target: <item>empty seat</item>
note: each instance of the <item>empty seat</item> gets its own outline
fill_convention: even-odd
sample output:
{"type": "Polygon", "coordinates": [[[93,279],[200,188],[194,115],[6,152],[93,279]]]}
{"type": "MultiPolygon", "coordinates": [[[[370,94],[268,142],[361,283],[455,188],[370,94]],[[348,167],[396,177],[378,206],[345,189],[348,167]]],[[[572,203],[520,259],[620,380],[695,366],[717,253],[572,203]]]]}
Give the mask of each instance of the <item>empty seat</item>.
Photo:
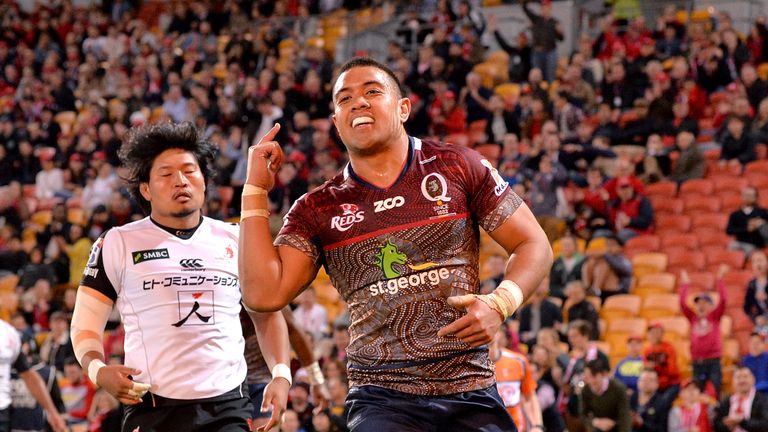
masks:
{"type": "Polygon", "coordinates": [[[652,207],[657,218],[662,215],[669,215],[667,214],[677,215],[682,214],[684,207],[684,203],[682,200],[674,198],[662,196],[657,196],[650,199],[652,207]]]}
{"type": "Polygon", "coordinates": [[[668,264],[668,258],[665,253],[653,252],[643,253],[635,255],[632,259],[633,273],[637,276],[642,276],[643,274],[665,272],[668,264]]]}
{"type": "Polygon", "coordinates": [[[737,270],[743,268],[745,257],[744,253],[742,251],[734,250],[730,250],[717,246],[710,246],[703,249],[706,259],[706,265],[711,270],[715,270],[721,264],[726,264],[732,269],[737,270]]]}
{"type": "Polygon", "coordinates": [[[684,249],[671,249],[666,251],[668,256],[668,267],[672,273],[678,272],[681,270],[686,270],[689,272],[694,272],[704,270],[706,262],[703,252],[684,249]]]}
{"type": "Polygon", "coordinates": [[[677,194],[677,190],[678,188],[677,183],[670,181],[662,181],[653,183],[646,186],[645,190],[646,196],[651,197],[659,196],[668,197],[675,197],[677,194]]]}
{"type": "Polygon", "coordinates": [[[694,230],[701,228],[713,228],[725,232],[728,221],[729,215],[720,213],[700,213],[692,215],[692,223],[694,230]]]}
{"type": "Polygon", "coordinates": [[[656,218],[656,226],[658,230],[675,231],[682,233],[690,231],[692,224],[692,220],[690,216],[684,215],[664,215],[666,216],[656,218]]]}
{"type": "Polygon", "coordinates": [[[633,249],[631,248],[642,250],[648,252],[653,252],[658,250],[661,244],[661,240],[658,236],[654,235],[640,235],[630,239],[624,244],[625,252],[627,248],[633,249]]]}
{"type": "Polygon", "coordinates": [[[661,247],[664,249],[671,247],[676,246],[682,247],[690,249],[697,249],[699,246],[699,238],[695,234],[689,233],[677,233],[675,234],[671,234],[664,236],[661,240],[661,247]]]}
{"type": "Polygon", "coordinates": [[[714,185],[712,181],[708,179],[694,179],[685,181],[680,187],[679,192],[680,196],[693,195],[711,195],[714,190],[714,185]]]}
{"type": "Polygon", "coordinates": [[[641,304],[641,298],[638,296],[630,294],[620,294],[611,296],[606,299],[600,312],[600,316],[608,321],[618,318],[626,317],[624,318],[636,317],[639,312],[641,304]]]}
{"type": "Polygon", "coordinates": [[[718,212],[721,208],[721,201],[717,196],[709,195],[689,195],[683,197],[684,207],[685,212],[690,214],[696,212],[718,212]]]}

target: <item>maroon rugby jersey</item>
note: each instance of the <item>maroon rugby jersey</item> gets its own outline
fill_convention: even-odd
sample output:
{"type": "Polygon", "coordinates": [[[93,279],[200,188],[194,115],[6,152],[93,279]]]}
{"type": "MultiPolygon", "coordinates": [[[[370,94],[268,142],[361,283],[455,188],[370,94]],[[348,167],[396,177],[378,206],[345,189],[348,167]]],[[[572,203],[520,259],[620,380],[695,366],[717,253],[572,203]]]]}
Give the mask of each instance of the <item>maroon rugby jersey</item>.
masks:
{"type": "Polygon", "coordinates": [[[349,306],[351,320],[349,345],[347,351],[350,385],[375,385],[413,394],[429,395],[448,394],[481,389],[494,384],[494,370],[485,347],[474,349],[453,336],[438,338],[437,331],[462,316],[464,312],[447,305],[446,297],[478,292],[479,224],[490,233],[520,206],[522,201],[482,156],[466,148],[409,138],[409,159],[400,177],[389,189],[379,189],[356,176],[349,163],[341,173],[317,189],[301,197],[289,211],[275,244],[291,246],[305,252],[320,265],[324,265],[331,281],[349,306]]]}

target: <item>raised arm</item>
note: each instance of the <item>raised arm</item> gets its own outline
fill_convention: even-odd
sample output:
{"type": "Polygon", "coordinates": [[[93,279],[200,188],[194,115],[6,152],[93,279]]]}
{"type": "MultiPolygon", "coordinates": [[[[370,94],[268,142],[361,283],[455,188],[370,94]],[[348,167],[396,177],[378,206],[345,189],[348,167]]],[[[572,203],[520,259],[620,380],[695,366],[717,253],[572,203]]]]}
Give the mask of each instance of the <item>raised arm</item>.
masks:
{"type": "Polygon", "coordinates": [[[274,247],[270,230],[267,193],[274,186],[274,176],[282,163],[284,155],[279,145],[274,139],[281,127],[277,123],[257,144],[249,149],[247,176],[243,192],[239,245],[239,271],[242,289],[243,302],[250,309],[261,312],[278,311],[284,307],[314,279],[318,268],[311,258],[304,252],[289,246],[274,247]]]}

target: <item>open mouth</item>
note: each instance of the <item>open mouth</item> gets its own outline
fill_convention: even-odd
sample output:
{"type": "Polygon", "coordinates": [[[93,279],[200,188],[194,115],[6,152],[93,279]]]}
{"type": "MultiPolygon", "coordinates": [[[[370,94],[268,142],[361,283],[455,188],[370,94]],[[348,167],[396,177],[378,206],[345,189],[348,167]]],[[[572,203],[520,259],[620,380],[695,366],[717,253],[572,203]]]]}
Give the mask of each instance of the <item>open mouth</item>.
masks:
{"type": "Polygon", "coordinates": [[[373,124],[374,122],[373,118],[372,117],[364,116],[363,116],[355,118],[352,122],[352,127],[355,128],[359,126],[369,124],[373,124]]]}

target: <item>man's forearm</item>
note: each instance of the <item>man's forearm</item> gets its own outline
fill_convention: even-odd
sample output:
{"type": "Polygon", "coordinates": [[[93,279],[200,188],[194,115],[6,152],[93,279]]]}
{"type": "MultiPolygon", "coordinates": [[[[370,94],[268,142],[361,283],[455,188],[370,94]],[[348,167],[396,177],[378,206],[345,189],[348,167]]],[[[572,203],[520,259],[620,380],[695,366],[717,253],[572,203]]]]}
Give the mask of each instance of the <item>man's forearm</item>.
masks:
{"type": "Polygon", "coordinates": [[[284,318],[281,312],[259,313],[248,312],[254,324],[256,334],[263,357],[271,371],[278,364],[290,365],[290,348],[288,334],[288,329],[284,318]]]}
{"type": "Polygon", "coordinates": [[[19,374],[25,383],[30,393],[46,412],[52,413],[53,412],[57,412],[56,408],[41,377],[34,370],[30,369],[19,374]]]}

